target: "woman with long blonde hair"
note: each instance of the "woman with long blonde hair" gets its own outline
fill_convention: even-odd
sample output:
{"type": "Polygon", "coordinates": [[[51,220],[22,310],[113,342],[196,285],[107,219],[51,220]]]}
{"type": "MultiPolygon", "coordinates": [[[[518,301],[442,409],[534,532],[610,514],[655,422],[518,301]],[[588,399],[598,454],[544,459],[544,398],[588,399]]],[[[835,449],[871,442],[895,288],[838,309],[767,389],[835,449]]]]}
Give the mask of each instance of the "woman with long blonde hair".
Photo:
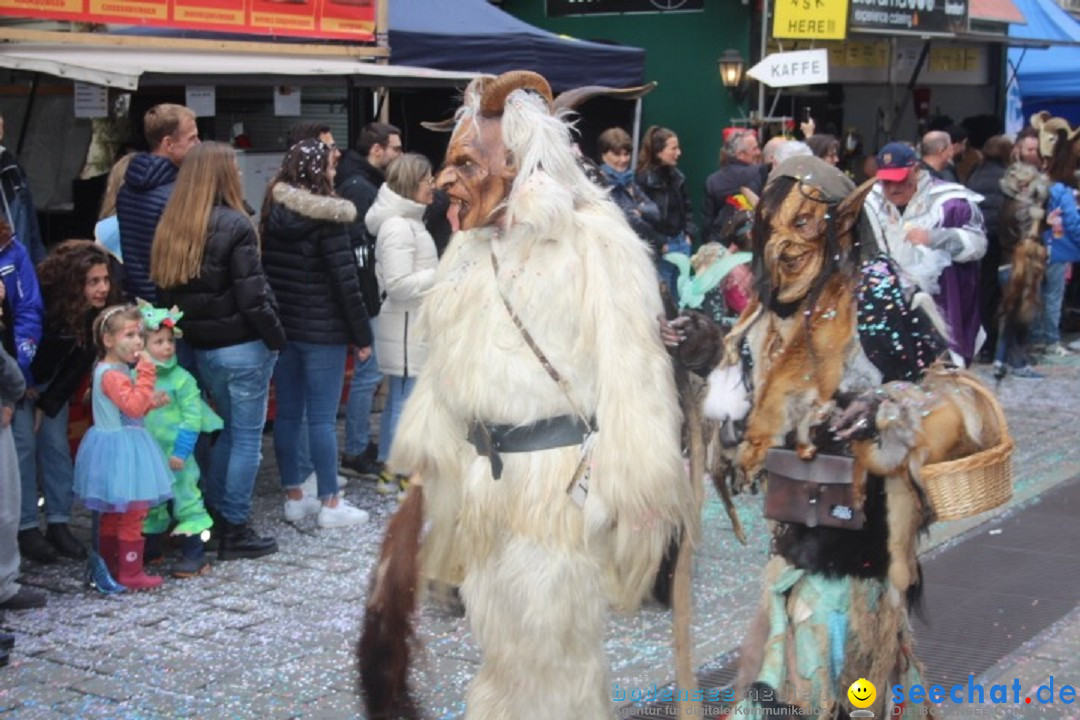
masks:
{"type": "Polygon", "coordinates": [[[128,153],[117,160],[109,172],[98,221],[94,229],[95,240],[118,259],[122,261],[119,226],[116,211],[116,201],[120,189],[124,184],[124,177],[135,153],[128,153]]]}
{"type": "Polygon", "coordinates": [[[179,172],[175,189],[158,225],[151,253],[150,279],[158,286],[161,305],[177,305],[183,312],[184,339],[193,349],[200,377],[226,424],[214,447],[206,485],[206,499],[224,523],[218,560],[263,556],[277,551],[276,540],[258,536],[247,524],[253,488],[260,461],[261,433],[265,421],[270,380],[278,354],[285,344],[285,334],[278,317],[276,302],[263,270],[256,231],[244,210],[242,186],[234,150],[226,144],[207,142],[191,148],[179,172]]]}

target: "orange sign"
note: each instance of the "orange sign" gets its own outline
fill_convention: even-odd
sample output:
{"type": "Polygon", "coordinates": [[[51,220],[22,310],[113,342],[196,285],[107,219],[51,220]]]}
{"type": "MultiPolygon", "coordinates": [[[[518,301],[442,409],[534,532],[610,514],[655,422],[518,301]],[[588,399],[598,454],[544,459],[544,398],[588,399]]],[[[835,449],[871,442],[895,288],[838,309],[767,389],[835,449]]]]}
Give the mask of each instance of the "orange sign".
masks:
{"type": "Polygon", "coordinates": [[[191,29],[218,30],[259,35],[294,36],[327,39],[346,39],[363,42],[374,42],[375,22],[375,0],[0,0],[0,17],[7,16],[66,20],[91,23],[117,23],[191,29]]]}

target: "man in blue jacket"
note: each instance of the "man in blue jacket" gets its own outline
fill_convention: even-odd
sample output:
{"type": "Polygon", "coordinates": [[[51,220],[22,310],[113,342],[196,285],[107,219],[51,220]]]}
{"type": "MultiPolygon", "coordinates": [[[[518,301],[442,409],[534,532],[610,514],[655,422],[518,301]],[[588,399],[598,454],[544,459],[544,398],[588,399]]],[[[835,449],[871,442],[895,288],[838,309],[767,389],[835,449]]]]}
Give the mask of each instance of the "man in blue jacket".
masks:
{"type": "Polygon", "coordinates": [[[117,198],[117,212],[123,257],[125,265],[124,289],[129,298],[141,298],[152,303],[157,299],[156,287],[149,279],[151,249],[157,225],[174,188],[179,167],[187,153],[199,140],[195,113],[185,106],[165,103],[154,106],[144,115],[144,134],[151,152],[137,154],[132,160],[117,198]]]}

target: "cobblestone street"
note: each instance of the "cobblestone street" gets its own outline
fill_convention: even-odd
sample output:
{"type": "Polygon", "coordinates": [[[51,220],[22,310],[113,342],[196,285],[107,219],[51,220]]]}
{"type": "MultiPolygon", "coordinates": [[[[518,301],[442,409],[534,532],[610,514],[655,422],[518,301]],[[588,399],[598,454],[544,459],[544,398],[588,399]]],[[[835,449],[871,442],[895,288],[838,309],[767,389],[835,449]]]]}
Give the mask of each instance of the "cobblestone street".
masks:
{"type": "MultiPolygon", "coordinates": [[[[168,579],[160,592],[104,597],[83,588],[81,564],[68,561],[47,567],[24,563],[24,583],[50,591],[48,608],[8,614],[2,623],[18,635],[10,666],[0,671],[0,718],[26,720],[73,718],[327,719],[363,717],[357,699],[353,657],[368,577],[385,525],[397,502],[377,494],[369,481],[351,480],[345,495],[371,514],[371,522],[359,529],[319,530],[312,518],[295,525],[284,522],[271,444],[267,435],[253,514],[258,530],[275,535],[282,551],[267,558],[214,564],[210,575],[186,581],[168,579]]],[[[705,529],[695,562],[695,664],[703,665],[735,649],[758,600],[757,577],[769,545],[757,495],[735,498],[750,540],[746,547],[737,544],[716,493],[709,489],[704,515],[705,529]]],[[[1006,379],[999,389],[1017,445],[1015,508],[1080,473],[1080,443],[1076,443],[1076,404],[1080,396],[1080,355],[1041,364],[1045,380],[1006,379]]],[[[421,624],[423,649],[415,682],[432,717],[461,717],[465,689],[479,658],[464,621],[438,607],[426,606],[421,624]]],[[[607,642],[612,682],[633,686],[670,682],[674,674],[670,645],[670,615],[656,606],[647,606],[637,615],[612,619],[607,642]]],[[[1077,681],[1076,612],[1055,631],[1061,657],[1058,672],[1071,672],[1070,682],[1077,681]]],[[[923,549],[940,547],[989,519],[982,517],[935,526],[923,549]]],[[[88,516],[76,519],[83,536],[88,536],[88,516]]],[[[1022,657],[1040,657],[1037,647],[1027,647],[1022,657]]],[[[1013,672],[1006,657],[997,674],[1013,672]]],[[[979,365],[978,372],[988,379],[989,367],[979,365]]]]}

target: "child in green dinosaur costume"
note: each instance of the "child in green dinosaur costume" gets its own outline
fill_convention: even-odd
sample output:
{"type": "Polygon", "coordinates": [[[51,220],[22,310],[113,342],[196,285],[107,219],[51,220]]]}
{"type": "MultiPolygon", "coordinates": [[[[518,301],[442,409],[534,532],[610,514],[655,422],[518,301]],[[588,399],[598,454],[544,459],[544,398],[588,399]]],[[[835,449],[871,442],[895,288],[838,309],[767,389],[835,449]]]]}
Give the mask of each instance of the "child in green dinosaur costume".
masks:
{"type": "Polygon", "coordinates": [[[188,578],[203,574],[210,568],[205,556],[202,535],[213,523],[204,505],[198,485],[199,469],[192,454],[200,432],[210,432],[222,429],[223,421],[204,401],[195,378],[177,363],[175,352],[175,339],[183,335],[176,325],[184,314],[175,308],[168,310],[155,308],[147,304],[139,304],[144,319],[145,347],[156,366],[155,391],[166,393],[171,402],[147,414],[144,425],[158,443],[173,473],[173,499],[171,503],[158,505],[151,510],[144,524],[144,534],[148,537],[147,556],[152,546],[156,545],[160,556],[160,538],[174,519],[177,523],[171,534],[183,537],[182,558],[174,567],[172,574],[180,578],[188,578]]]}

